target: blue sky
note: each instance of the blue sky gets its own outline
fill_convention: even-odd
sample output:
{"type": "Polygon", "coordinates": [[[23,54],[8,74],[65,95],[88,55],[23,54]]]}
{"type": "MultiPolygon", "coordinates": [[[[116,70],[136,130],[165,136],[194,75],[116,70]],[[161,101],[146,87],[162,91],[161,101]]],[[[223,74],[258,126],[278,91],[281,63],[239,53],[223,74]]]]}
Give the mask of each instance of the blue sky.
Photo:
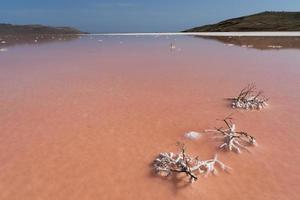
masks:
{"type": "Polygon", "coordinates": [[[179,31],[188,28],[200,25],[217,22],[224,19],[245,15],[268,10],[277,11],[300,11],[300,0],[48,0],[1,0],[0,5],[0,23],[31,24],[42,24],[58,26],[66,25],[75,27],[88,32],[152,32],[156,31],[160,32],[179,31]]]}

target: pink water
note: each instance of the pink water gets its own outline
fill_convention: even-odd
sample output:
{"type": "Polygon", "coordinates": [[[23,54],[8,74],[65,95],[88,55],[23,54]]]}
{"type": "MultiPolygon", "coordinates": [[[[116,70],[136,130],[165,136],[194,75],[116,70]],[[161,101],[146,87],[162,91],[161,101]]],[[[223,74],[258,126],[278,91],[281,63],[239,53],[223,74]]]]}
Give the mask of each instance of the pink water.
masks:
{"type": "Polygon", "coordinates": [[[184,36],[170,37],[99,37],[93,36],[71,41],[8,47],[8,51],[0,53],[0,199],[6,200],[47,199],[65,200],[128,199],[224,199],[295,200],[299,198],[298,191],[300,181],[300,140],[299,136],[300,124],[300,49],[266,50],[226,46],[216,41],[184,36]],[[238,129],[245,131],[256,137],[259,146],[251,149],[251,153],[244,152],[239,155],[228,152],[220,152],[216,149],[219,143],[206,136],[197,141],[187,141],[182,135],[189,130],[200,131],[222,125],[218,118],[222,118],[233,112],[224,98],[234,96],[241,88],[254,81],[270,99],[268,108],[262,111],[238,111],[233,116],[238,129]],[[233,168],[229,175],[220,171],[218,176],[202,177],[192,185],[176,180],[166,180],[153,175],[150,164],[159,152],[178,150],[175,145],[177,141],[185,142],[189,153],[205,159],[211,158],[217,150],[221,161],[233,168]],[[175,43],[176,49],[171,51],[169,47],[170,43],[175,43]]]}

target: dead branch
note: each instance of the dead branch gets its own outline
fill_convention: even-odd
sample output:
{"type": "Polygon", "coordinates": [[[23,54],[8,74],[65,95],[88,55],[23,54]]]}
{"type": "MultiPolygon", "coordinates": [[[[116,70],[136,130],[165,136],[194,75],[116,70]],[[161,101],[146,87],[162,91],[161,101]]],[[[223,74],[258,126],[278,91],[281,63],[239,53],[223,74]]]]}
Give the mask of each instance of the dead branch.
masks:
{"type": "Polygon", "coordinates": [[[217,128],[210,130],[205,130],[205,132],[212,132],[216,134],[217,134],[217,138],[223,139],[223,143],[219,146],[220,149],[224,149],[230,151],[234,151],[238,153],[241,153],[241,149],[243,149],[247,151],[249,151],[248,146],[253,145],[257,145],[256,140],[254,137],[245,132],[240,131],[236,131],[236,126],[232,121],[228,119],[223,119],[224,123],[226,124],[227,128],[217,128]]]}
{"type": "Polygon", "coordinates": [[[197,157],[193,158],[187,154],[183,143],[180,148],[180,152],[177,154],[170,152],[166,152],[160,153],[153,163],[153,167],[155,171],[158,175],[164,176],[168,176],[173,175],[176,173],[185,173],[189,178],[190,182],[198,180],[196,173],[200,174],[204,174],[206,176],[211,173],[216,175],[218,171],[217,172],[216,166],[219,166],[222,170],[227,171],[232,168],[225,165],[225,164],[218,160],[217,155],[215,155],[213,159],[207,160],[201,160],[197,157]]]}
{"type": "Polygon", "coordinates": [[[241,90],[237,97],[231,98],[228,99],[232,101],[231,105],[233,109],[234,108],[239,108],[248,110],[251,109],[255,109],[259,110],[266,107],[268,104],[267,105],[268,98],[267,98],[263,95],[263,91],[259,90],[257,93],[255,84],[251,83],[253,84],[250,84],[241,90]]]}

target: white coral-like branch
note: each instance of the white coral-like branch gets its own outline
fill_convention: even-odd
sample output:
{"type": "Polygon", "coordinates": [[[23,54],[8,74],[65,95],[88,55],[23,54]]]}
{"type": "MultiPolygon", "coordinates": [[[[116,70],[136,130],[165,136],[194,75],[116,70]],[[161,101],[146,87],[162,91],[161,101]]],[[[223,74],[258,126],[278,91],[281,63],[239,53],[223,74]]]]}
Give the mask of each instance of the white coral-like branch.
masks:
{"type": "Polygon", "coordinates": [[[238,153],[241,153],[241,149],[245,149],[243,150],[249,151],[248,147],[246,146],[253,145],[257,145],[256,139],[245,132],[238,132],[237,133],[235,124],[232,123],[226,119],[224,119],[225,124],[227,125],[227,129],[219,128],[218,128],[211,130],[204,130],[207,132],[213,132],[219,135],[215,138],[219,138],[223,140],[223,142],[219,147],[220,149],[224,149],[230,151],[234,151],[238,153]]]}
{"type": "Polygon", "coordinates": [[[218,159],[216,154],[213,159],[205,160],[201,160],[197,157],[193,158],[185,153],[183,148],[180,153],[176,154],[171,152],[166,152],[160,153],[153,163],[153,167],[155,171],[158,175],[165,176],[169,176],[175,173],[184,173],[189,177],[191,182],[192,182],[198,179],[197,174],[203,174],[206,176],[211,173],[215,175],[218,173],[216,167],[219,166],[222,170],[227,171],[232,168],[227,166],[218,159]]]}

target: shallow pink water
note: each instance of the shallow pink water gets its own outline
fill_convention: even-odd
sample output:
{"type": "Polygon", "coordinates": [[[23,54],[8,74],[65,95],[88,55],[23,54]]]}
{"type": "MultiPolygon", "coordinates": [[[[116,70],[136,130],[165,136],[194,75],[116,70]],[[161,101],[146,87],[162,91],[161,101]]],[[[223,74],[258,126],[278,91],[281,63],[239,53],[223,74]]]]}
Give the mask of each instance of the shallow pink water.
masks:
{"type": "Polygon", "coordinates": [[[300,50],[260,50],[237,47],[229,47],[215,41],[183,36],[175,37],[97,37],[93,36],[67,42],[8,47],[8,52],[0,52],[0,199],[90,199],[265,199],[299,199],[297,191],[300,183],[299,155],[300,105],[300,50]],[[184,139],[183,133],[191,130],[200,131],[222,125],[217,119],[222,118],[235,111],[230,108],[224,98],[233,96],[242,88],[252,81],[270,97],[270,107],[260,112],[254,111],[238,111],[233,115],[238,129],[246,131],[257,138],[259,146],[239,155],[227,152],[219,152],[219,158],[234,169],[230,174],[220,172],[218,176],[202,178],[194,184],[185,186],[184,182],[160,179],[152,174],[150,164],[158,153],[164,151],[176,151],[175,142],[180,141],[185,142],[190,153],[206,159],[212,157],[218,144],[206,135],[198,141],[188,141],[184,139]],[[171,51],[169,46],[172,41],[178,48],[171,51]]]}

